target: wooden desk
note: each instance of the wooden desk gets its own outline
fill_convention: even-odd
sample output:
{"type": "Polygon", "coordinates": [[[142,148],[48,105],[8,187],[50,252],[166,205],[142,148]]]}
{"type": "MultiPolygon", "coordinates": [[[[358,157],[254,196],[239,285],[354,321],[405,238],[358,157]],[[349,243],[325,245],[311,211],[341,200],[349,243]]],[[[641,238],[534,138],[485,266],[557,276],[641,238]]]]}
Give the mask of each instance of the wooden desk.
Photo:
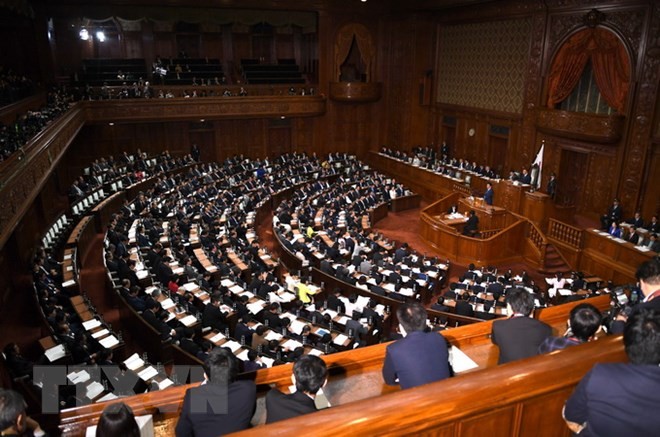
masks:
{"type": "Polygon", "coordinates": [[[636,282],[635,274],[638,267],[646,261],[653,258],[656,254],[652,251],[645,252],[640,250],[632,244],[621,240],[617,241],[609,236],[602,235],[596,230],[590,229],[583,232],[583,251],[578,266],[579,270],[587,271],[605,281],[611,280],[615,283],[625,283],[636,282]]]}

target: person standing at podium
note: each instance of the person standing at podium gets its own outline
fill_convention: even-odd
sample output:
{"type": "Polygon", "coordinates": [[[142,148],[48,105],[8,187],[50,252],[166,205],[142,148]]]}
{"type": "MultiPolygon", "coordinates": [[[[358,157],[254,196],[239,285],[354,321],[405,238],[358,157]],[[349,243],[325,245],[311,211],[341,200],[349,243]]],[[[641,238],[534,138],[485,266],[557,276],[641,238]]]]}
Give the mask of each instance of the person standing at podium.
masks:
{"type": "Polygon", "coordinates": [[[488,205],[493,205],[493,200],[494,192],[491,183],[487,183],[486,188],[487,186],[487,188],[483,196],[484,202],[488,205]]]}

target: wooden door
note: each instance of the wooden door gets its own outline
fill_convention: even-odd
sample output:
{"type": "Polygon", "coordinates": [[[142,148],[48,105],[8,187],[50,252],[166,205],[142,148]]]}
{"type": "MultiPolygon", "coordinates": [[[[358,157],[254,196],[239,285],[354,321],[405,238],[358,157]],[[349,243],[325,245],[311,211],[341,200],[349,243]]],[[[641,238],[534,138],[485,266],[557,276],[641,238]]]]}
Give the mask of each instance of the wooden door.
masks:
{"type": "Polygon", "coordinates": [[[557,181],[557,190],[556,201],[561,205],[572,206],[581,205],[582,196],[585,185],[585,180],[588,168],[588,153],[562,149],[561,154],[560,169],[557,181]]]}

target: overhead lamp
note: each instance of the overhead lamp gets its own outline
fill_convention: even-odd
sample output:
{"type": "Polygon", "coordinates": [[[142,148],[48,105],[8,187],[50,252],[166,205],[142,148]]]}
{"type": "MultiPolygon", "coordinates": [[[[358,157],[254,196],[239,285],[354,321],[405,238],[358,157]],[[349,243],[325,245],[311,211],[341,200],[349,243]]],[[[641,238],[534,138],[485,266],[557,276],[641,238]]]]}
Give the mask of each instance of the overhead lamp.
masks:
{"type": "Polygon", "coordinates": [[[101,30],[100,30],[96,32],[96,36],[99,42],[104,42],[106,38],[104,32],[101,30]]]}
{"type": "Polygon", "coordinates": [[[84,28],[79,31],[79,36],[81,40],[87,41],[89,38],[89,33],[87,29],[84,28]]]}

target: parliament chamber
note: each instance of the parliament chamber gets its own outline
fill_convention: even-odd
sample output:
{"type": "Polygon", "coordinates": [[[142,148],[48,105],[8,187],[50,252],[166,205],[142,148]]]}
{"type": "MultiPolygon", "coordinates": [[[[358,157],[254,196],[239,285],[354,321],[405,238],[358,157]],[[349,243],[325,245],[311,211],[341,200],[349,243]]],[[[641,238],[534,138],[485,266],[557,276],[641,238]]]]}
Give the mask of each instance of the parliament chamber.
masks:
{"type": "Polygon", "coordinates": [[[579,0],[433,0],[203,1],[105,0],[0,0],[0,149],[0,264],[5,273],[0,280],[0,386],[21,392],[30,413],[50,435],[80,436],[97,423],[106,405],[122,400],[139,416],[148,416],[152,435],[174,436],[186,391],[202,382],[205,348],[226,347],[243,363],[254,362],[261,368],[238,375],[256,384],[256,408],[251,427],[235,435],[294,435],[307,428],[316,435],[570,435],[561,410],[579,381],[596,363],[628,361],[620,335],[603,335],[586,344],[501,365],[490,334],[495,320],[507,318],[503,292],[491,292],[490,285],[502,282],[526,287],[537,299],[533,316],[561,336],[572,308],[586,301],[605,314],[619,304],[613,289],[633,289],[639,265],[658,256],[660,193],[660,3],[650,0],[599,1],[579,0]],[[427,308],[427,325],[452,347],[453,377],[409,390],[386,385],[381,374],[388,344],[398,333],[397,308],[415,301],[427,308]],[[289,389],[294,363],[301,355],[320,355],[329,370],[322,411],[266,425],[266,392],[289,389]],[[472,290],[471,316],[457,312],[462,290],[472,290]],[[556,274],[570,276],[579,287],[552,285],[556,274]],[[136,384],[125,393],[114,385],[128,374],[136,384]],[[217,304],[223,317],[211,324],[207,309],[217,304]],[[100,367],[118,365],[122,373],[102,375],[100,367]],[[611,214],[625,232],[611,233],[611,214]]]}

